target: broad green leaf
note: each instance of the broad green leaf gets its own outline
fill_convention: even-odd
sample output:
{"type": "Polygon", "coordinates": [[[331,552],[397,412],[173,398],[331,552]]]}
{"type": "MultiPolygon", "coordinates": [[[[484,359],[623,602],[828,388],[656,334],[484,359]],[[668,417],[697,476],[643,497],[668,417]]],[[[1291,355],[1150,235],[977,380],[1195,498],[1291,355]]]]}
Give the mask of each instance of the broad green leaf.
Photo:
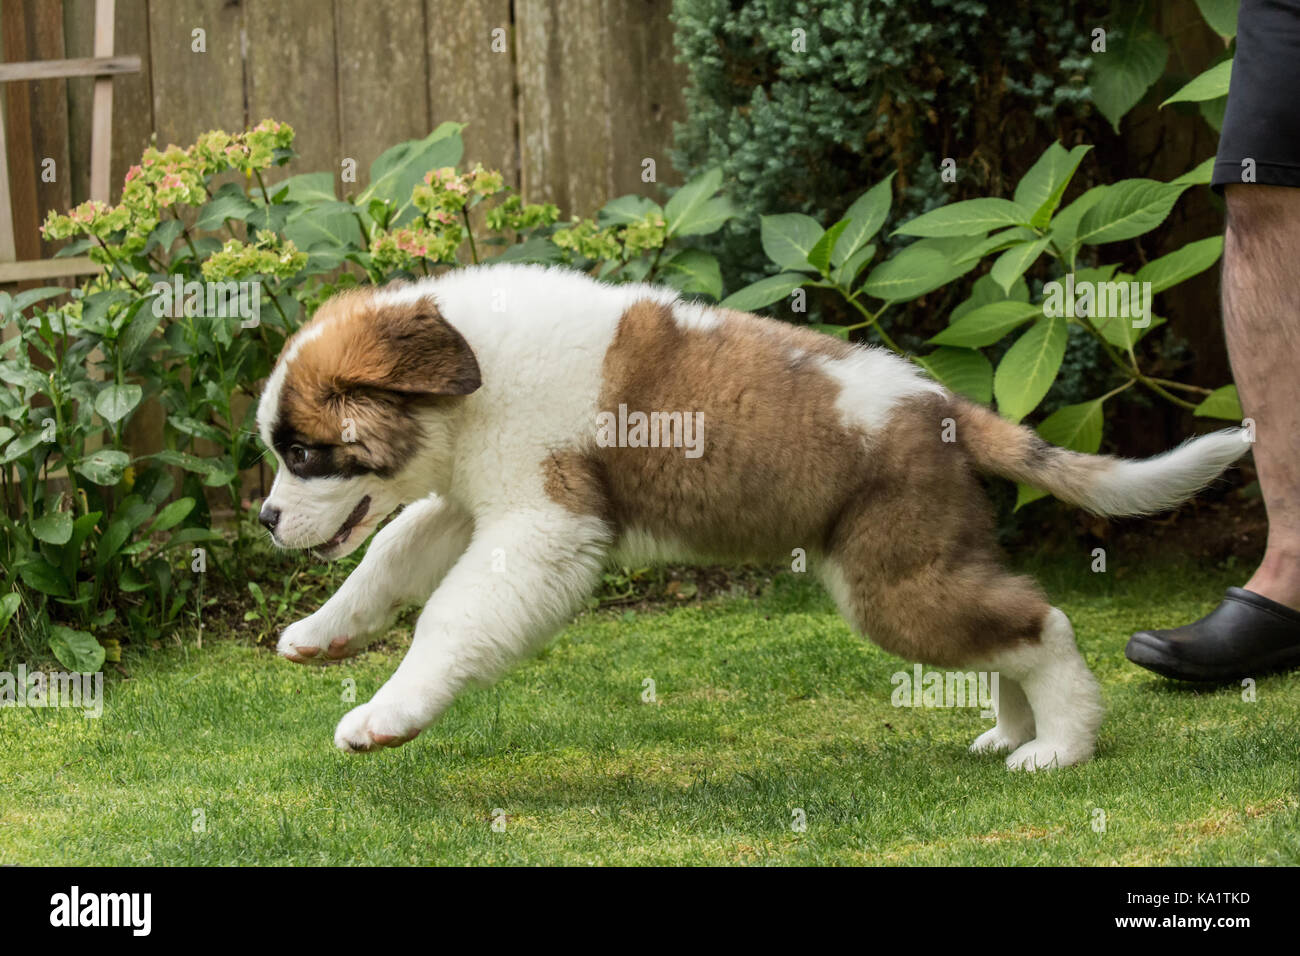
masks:
{"type": "Polygon", "coordinates": [[[186,518],[195,507],[195,499],[186,497],[169,503],[158,515],[148,530],[148,535],[169,530],[186,518]]]}
{"type": "Polygon", "coordinates": [[[393,204],[398,211],[389,226],[400,226],[415,217],[416,211],[410,202],[412,192],[423,180],[425,174],[434,169],[457,166],[463,156],[463,143],[460,134],[464,124],[449,121],[441,124],[426,137],[398,144],[382,153],[372,164],[370,170],[370,184],[357,199],[357,204],[367,208],[372,199],[381,199],[393,204]]]}
{"type": "Polygon", "coordinates": [[[664,265],[662,277],[665,282],[683,292],[700,292],[717,299],[721,298],[723,286],[719,263],[713,255],[697,249],[684,249],[676,254],[664,265]]]}
{"type": "Polygon", "coordinates": [[[889,302],[906,301],[936,289],[971,271],[978,264],[973,260],[964,264],[953,262],[956,251],[967,243],[966,239],[958,237],[951,239],[924,239],[910,245],[888,260],[875,266],[860,289],[872,297],[889,302]]]}
{"type": "Polygon", "coordinates": [[[27,586],[43,594],[56,597],[67,597],[71,595],[70,585],[60,570],[40,557],[18,566],[19,576],[27,586]]]}
{"type": "Polygon", "coordinates": [[[1137,282],[1151,282],[1152,294],[1161,292],[1188,279],[1208,269],[1220,258],[1223,248],[1223,237],[1219,235],[1192,242],[1173,252],[1151,261],[1139,269],[1135,278],[1137,282]]]}
{"type": "Polygon", "coordinates": [[[1175,184],[1200,185],[1207,185],[1212,181],[1213,171],[1216,161],[1216,157],[1212,156],[1204,160],[1191,170],[1171,181],[1175,184]]]}
{"type": "Polygon", "coordinates": [[[809,276],[793,273],[783,273],[762,279],[731,294],[719,304],[723,307],[744,311],[752,311],[771,304],[789,295],[796,289],[809,280],[809,276]]]}
{"type": "Polygon", "coordinates": [[[715,196],[695,208],[681,220],[678,228],[674,234],[678,238],[690,236],[712,234],[730,219],[735,218],[738,213],[737,208],[730,198],[725,196],[715,196]]]}
{"type": "MultiPolygon", "coordinates": [[[[1109,187],[1103,185],[1090,188],[1052,219],[1049,230],[1049,236],[1063,255],[1077,245],[1077,235],[1082,219],[1093,206],[1100,202],[1109,187]]],[[[1067,256],[1066,266],[1072,266],[1074,258],[1072,253],[1067,256]]]]}
{"type": "Polygon", "coordinates": [[[73,517],[69,513],[56,511],[41,516],[30,523],[30,530],[37,539],[50,544],[58,546],[65,544],[71,539],[73,530],[73,517]]]}
{"type": "Polygon", "coordinates": [[[663,215],[663,209],[656,203],[647,197],[634,194],[628,194],[609,201],[598,211],[597,218],[600,225],[625,225],[640,221],[653,214],[663,215]]]}
{"type": "Polygon", "coordinates": [[[21,605],[21,594],[12,591],[0,599],[0,633],[3,633],[8,624],[21,605]]]}
{"type": "Polygon", "coordinates": [[[1046,317],[1035,324],[1015,342],[1002,358],[997,367],[994,378],[994,394],[997,400],[999,413],[1013,422],[1018,422],[1033,410],[1047,393],[1056,377],[1064,357],[1067,339],[1066,321],[1058,318],[1046,317]]]}
{"type": "Polygon", "coordinates": [[[76,630],[59,625],[50,625],[49,647],[60,663],[70,671],[82,673],[95,673],[101,668],[105,660],[106,652],[103,646],[88,632],[76,630]]]}
{"type": "Polygon", "coordinates": [[[831,263],[833,252],[839,240],[849,225],[849,220],[842,220],[828,228],[812,249],[807,257],[809,265],[813,266],[817,271],[824,274],[828,272],[831,263]]]}
{"type": "Polygon", "coordinates": [[[289,217],[284,227],[284,235],[303,251],[338,250],[345,251],[361,247],[361,228],[356,216],[356,207],[347,202],[332,202],[328,204],[309,206],[289,217]]]}
{"type": "Polygon", "coordinates": [[[1207,417],[1240,422],[1245,417],[1240,404],[1237,388],[1233,383],[1212,391],[1196,408],[1194,414],[1201,417],[1207,417]]]}
{"type": "Polygon", "coordinates": [[[987,197],[957,202],[932,210],[905,223],[895,230],[895,234],[929,237],[971,236],[1006,226],[1028,225],[1032,212],[1013,201],[992,197],[987,197]]]}
{"type": "Polygon", "coordinates": [[[1092,147],[1085,145],[1077,146],[1068,151],[1057,142],[1053,142],[1018,183],[1013,199],[1024,208],[1034,210],[1030,224],[1039,229],[1046,227],[1057,207],[1080,162],[1092,147]]]}
{"type": "Polygon", "coordinates": [[[1162,74],[1168,57],[1168,46],[1164,38],[1152,30],[1135,25],[1126,34],[1110,43],[1106,52],[1092,54],[1092,69],[1088,79],[1094,100],[1099,110],[1118,133],[1121,118],[1133,108],[1162,74]]]}
{"type": "Polygon", "coordinates": [[[892,199],[892,181],[896,173],[892,172],[880,182],[868,190],[851,205],[843,217],[849,224],[837,244],[831,259],[832,265],[841,266],[858,253],[876,234],[888,216],[892,199]]]}
{"type": "Polygon", "coordinates": [[[214,231],[220,229],[226,220],[231,219],[242,222],[257,209],[256,205],[246,197],[241,186],[236,183],[226,183],[201,208],[195,223],[195,229],[201,231],[214,231]]]}
{"type": "Polygon", "coordinates": [[[978,348],[994,344],[1010,332],[1027,321],[1043,314],[1040,305],[1008,300],[989,303],[967,312],[948,327],[929,340],[932,344],[978,348]]]}
{"type": "Polygon", "coordinates": [[[1084,213],[1075,240],[1075,244],[1099,244],[1129,239],[1147,232],[1159,225],[1168,215],[1179,197],[1189,186],[1185,183],[1164,183],[1148,179],[1128,179],[1105,187],[1101,198],[1084,213]]]}
{"type": "Polygon", "coordinates": [[[67,294],[70,290],[60,287],[39,287],[14,294],[7,311],[10,314],[22,314],[31,305],[53,297],[67,294]]]}
{"type": "Polygon", "coordinates": [[[1227,95],[1216,99],[1201,101],[1198,105],[1198,110],[1205,121],[1216,133],[1221,133],[1227,106],[1227,95]]]}
{"type": "Polygon", "coordinates": [[[813,267],[808,263],[808,256],[824,233],[822,227],[811,217],[797,212],[770,216],[762,216],[760,235],[762,246],[769,259],[786,270],[812,271],[813,267]]]}
{"type": "Polygon", "coordinates": [[[1226,96],[1228,92],[1233,60],[1228,58],[1195,77],[1162,103],[1161,107],[1178,102],[1198,102],[1215,99],[1226,96]]]}
{"type": "Polygon", "coordinates": [[[1034,240],[1038,237],[1033,229],[1026,227],[1011,227],[982,239],[973,238],[967,249],[957,255],[956,263],[964,263],[970,261],[977,261],[994,252],[999,252],[1019,243],[1034,240]]]}
{"type": "Polygon", "coordinates": [[[1002,253],[991,268],[990,273],[994,280],[1003,290],[1009,293],[1012,286],[1038,258],[1050,242],[1050,238],[1044,237],[1037,241],[1013,246],[1002,253]]]}
{"type": "Polygon", "coordinates": [[[689,224],[697,209],[716,193],[722,184],[723,174],[721,168],[715,168],[706,171],[690,181],[677,190],[664,207],[664,212],[668,235],[675,235],[685,226],[689,224]]]}
{"type": "Polygon", "coordinates": [[[290,202],[307,203],[329,203],[337,200],[333,172],[320,172],[296,175],[280,182],[276,188],[284,190],[284,200],[290,202]]]}
{"type": "Polygon", "coordinates": [[[203,475],[210,475],[220,467],[218,459],[202,458],[191,454],[174,450],[167,449],[149,456],[169,465],[179,467],[187,471],[203,475]]]}
{"type": "Polygon", "coordinates": [[[914,359],[934,378],[950,390],[961,394],[983,404],[988,404],[992,398],[993,368],[987,357],[975,349],[942,347],[924,356],[918,356],[914,359]]]}
{"type": "Polygon", "coordinates": [[[101,389],[95,399],[95,409],[104,420],[111,424],[116,423],[127,416],[139,403],[143,394],[141,386],[133,384],[110,384],[101,389]]]}
{"type": "Polygon", "coordinates": [[[152,294],[135,302],[129,308],[125,323],[118,337],[118,348],[123,366],[129,366],[148,340],[163,318],[155,312],[153,306],[157,296],[152,294]]]}
{"type": "Polygon", "coordinates": [[[110,449],[99,449],[75,466],[76,471],[96,484],[103,486],[116,485],[125,469],[130,463],[129,457],[123,452],[110,449]]]}
{"type": "Polygon", "coordinates": [[[38,430],[16,438],[5,449],[3,454],[0,458],[0,464],[6,464],[25,455],[44,441],[44,431],[38,430]]]}
{"type": "Polygon", "coordinates": [[[851,289],[862,270],[876,254],[876,247],[875,243],[870,243],[857,251],[834,270],[832,277],[834,282],[846,289],[851,289]]]}
{"type": "Polygon", "coordinates": [[[1208,24],[1215,32],[1226,39],[1234,37],[1237,32],[1237,23],[1240,0],[1196,0],[1197,7],[1208,24]]]}

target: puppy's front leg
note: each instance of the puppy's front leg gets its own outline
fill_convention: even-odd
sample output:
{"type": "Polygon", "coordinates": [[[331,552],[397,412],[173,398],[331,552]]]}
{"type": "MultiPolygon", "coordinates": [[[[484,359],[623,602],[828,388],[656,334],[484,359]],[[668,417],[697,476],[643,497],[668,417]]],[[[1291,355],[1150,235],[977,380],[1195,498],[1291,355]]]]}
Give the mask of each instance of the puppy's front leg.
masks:
{"type": "Polygon", "coordinates": [[[386,631],[402,606],[426,602],[441,579],[468,545],[473,525],[468,516],[441,499],[430,497],[411,503],[375,536],[364,558],[336,593],[316,612],[284,629],[278,643],[277,652],[293,661],[336,659],[353,655],[386,631]]]}
{"type": "Polygon", "coordinates": [[[405,743],[434,721],[467,683],[487,683],[566,624],[595,586],[610,542],[609,528],[596,518],[574,516],[558,506],[478,520],[471,545],[436,590],[418,619],[412,646],[396,672],[369,702],[346,714],[336,729],[335,745],[350,753],[405,743]]]}

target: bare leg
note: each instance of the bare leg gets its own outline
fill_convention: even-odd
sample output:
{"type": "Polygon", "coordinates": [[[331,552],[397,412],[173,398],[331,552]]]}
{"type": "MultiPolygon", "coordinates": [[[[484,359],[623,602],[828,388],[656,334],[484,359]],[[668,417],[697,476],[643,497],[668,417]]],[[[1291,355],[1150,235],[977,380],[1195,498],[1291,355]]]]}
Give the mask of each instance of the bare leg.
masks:
{"type": "Polygon", "coordinates": [[[1224,325],[1231,361],[1245,415],[1255,420],[1256,440],[1253,450],[1269,523],[1266,555],[1244,588],[1300,611],[1300,315],[1300,189],[1251,184],[1227,186],[1225,191],[1229,213],[1224,249],[1223,286],[1224,325]]]}

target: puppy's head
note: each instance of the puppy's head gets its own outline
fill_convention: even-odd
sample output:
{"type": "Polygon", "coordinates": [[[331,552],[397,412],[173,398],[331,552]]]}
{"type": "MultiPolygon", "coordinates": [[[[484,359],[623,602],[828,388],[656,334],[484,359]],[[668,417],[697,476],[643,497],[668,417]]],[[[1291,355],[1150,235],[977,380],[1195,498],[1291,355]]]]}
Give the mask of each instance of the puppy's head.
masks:
{"type": "Polygon", "coordinates": [[[280,466],[259,517],[279,547],[311,549],[329,560],[353,551],[395,507],[432,492],[449,451],[445,421],[463,397],[480,387],[479,369],[474,354],[462,336],[443,319],[431,297],[412,301],[377,290],[346,292],[327,301],[307,324],[288,340],[263,393],[257,413],[259,432],[280,466]]]}

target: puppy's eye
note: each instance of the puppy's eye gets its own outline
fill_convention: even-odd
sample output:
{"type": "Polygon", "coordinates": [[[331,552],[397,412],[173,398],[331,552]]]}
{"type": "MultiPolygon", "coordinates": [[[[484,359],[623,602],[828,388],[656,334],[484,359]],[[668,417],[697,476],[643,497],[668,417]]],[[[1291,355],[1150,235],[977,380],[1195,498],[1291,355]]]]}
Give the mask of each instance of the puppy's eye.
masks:
{"type": "Polygon", "coordinates": [[[299,444],[293,444],[288,451],[288,459],[290,465],[304,466],[312,460],[313,456],[313,451],[299,444]]]}

